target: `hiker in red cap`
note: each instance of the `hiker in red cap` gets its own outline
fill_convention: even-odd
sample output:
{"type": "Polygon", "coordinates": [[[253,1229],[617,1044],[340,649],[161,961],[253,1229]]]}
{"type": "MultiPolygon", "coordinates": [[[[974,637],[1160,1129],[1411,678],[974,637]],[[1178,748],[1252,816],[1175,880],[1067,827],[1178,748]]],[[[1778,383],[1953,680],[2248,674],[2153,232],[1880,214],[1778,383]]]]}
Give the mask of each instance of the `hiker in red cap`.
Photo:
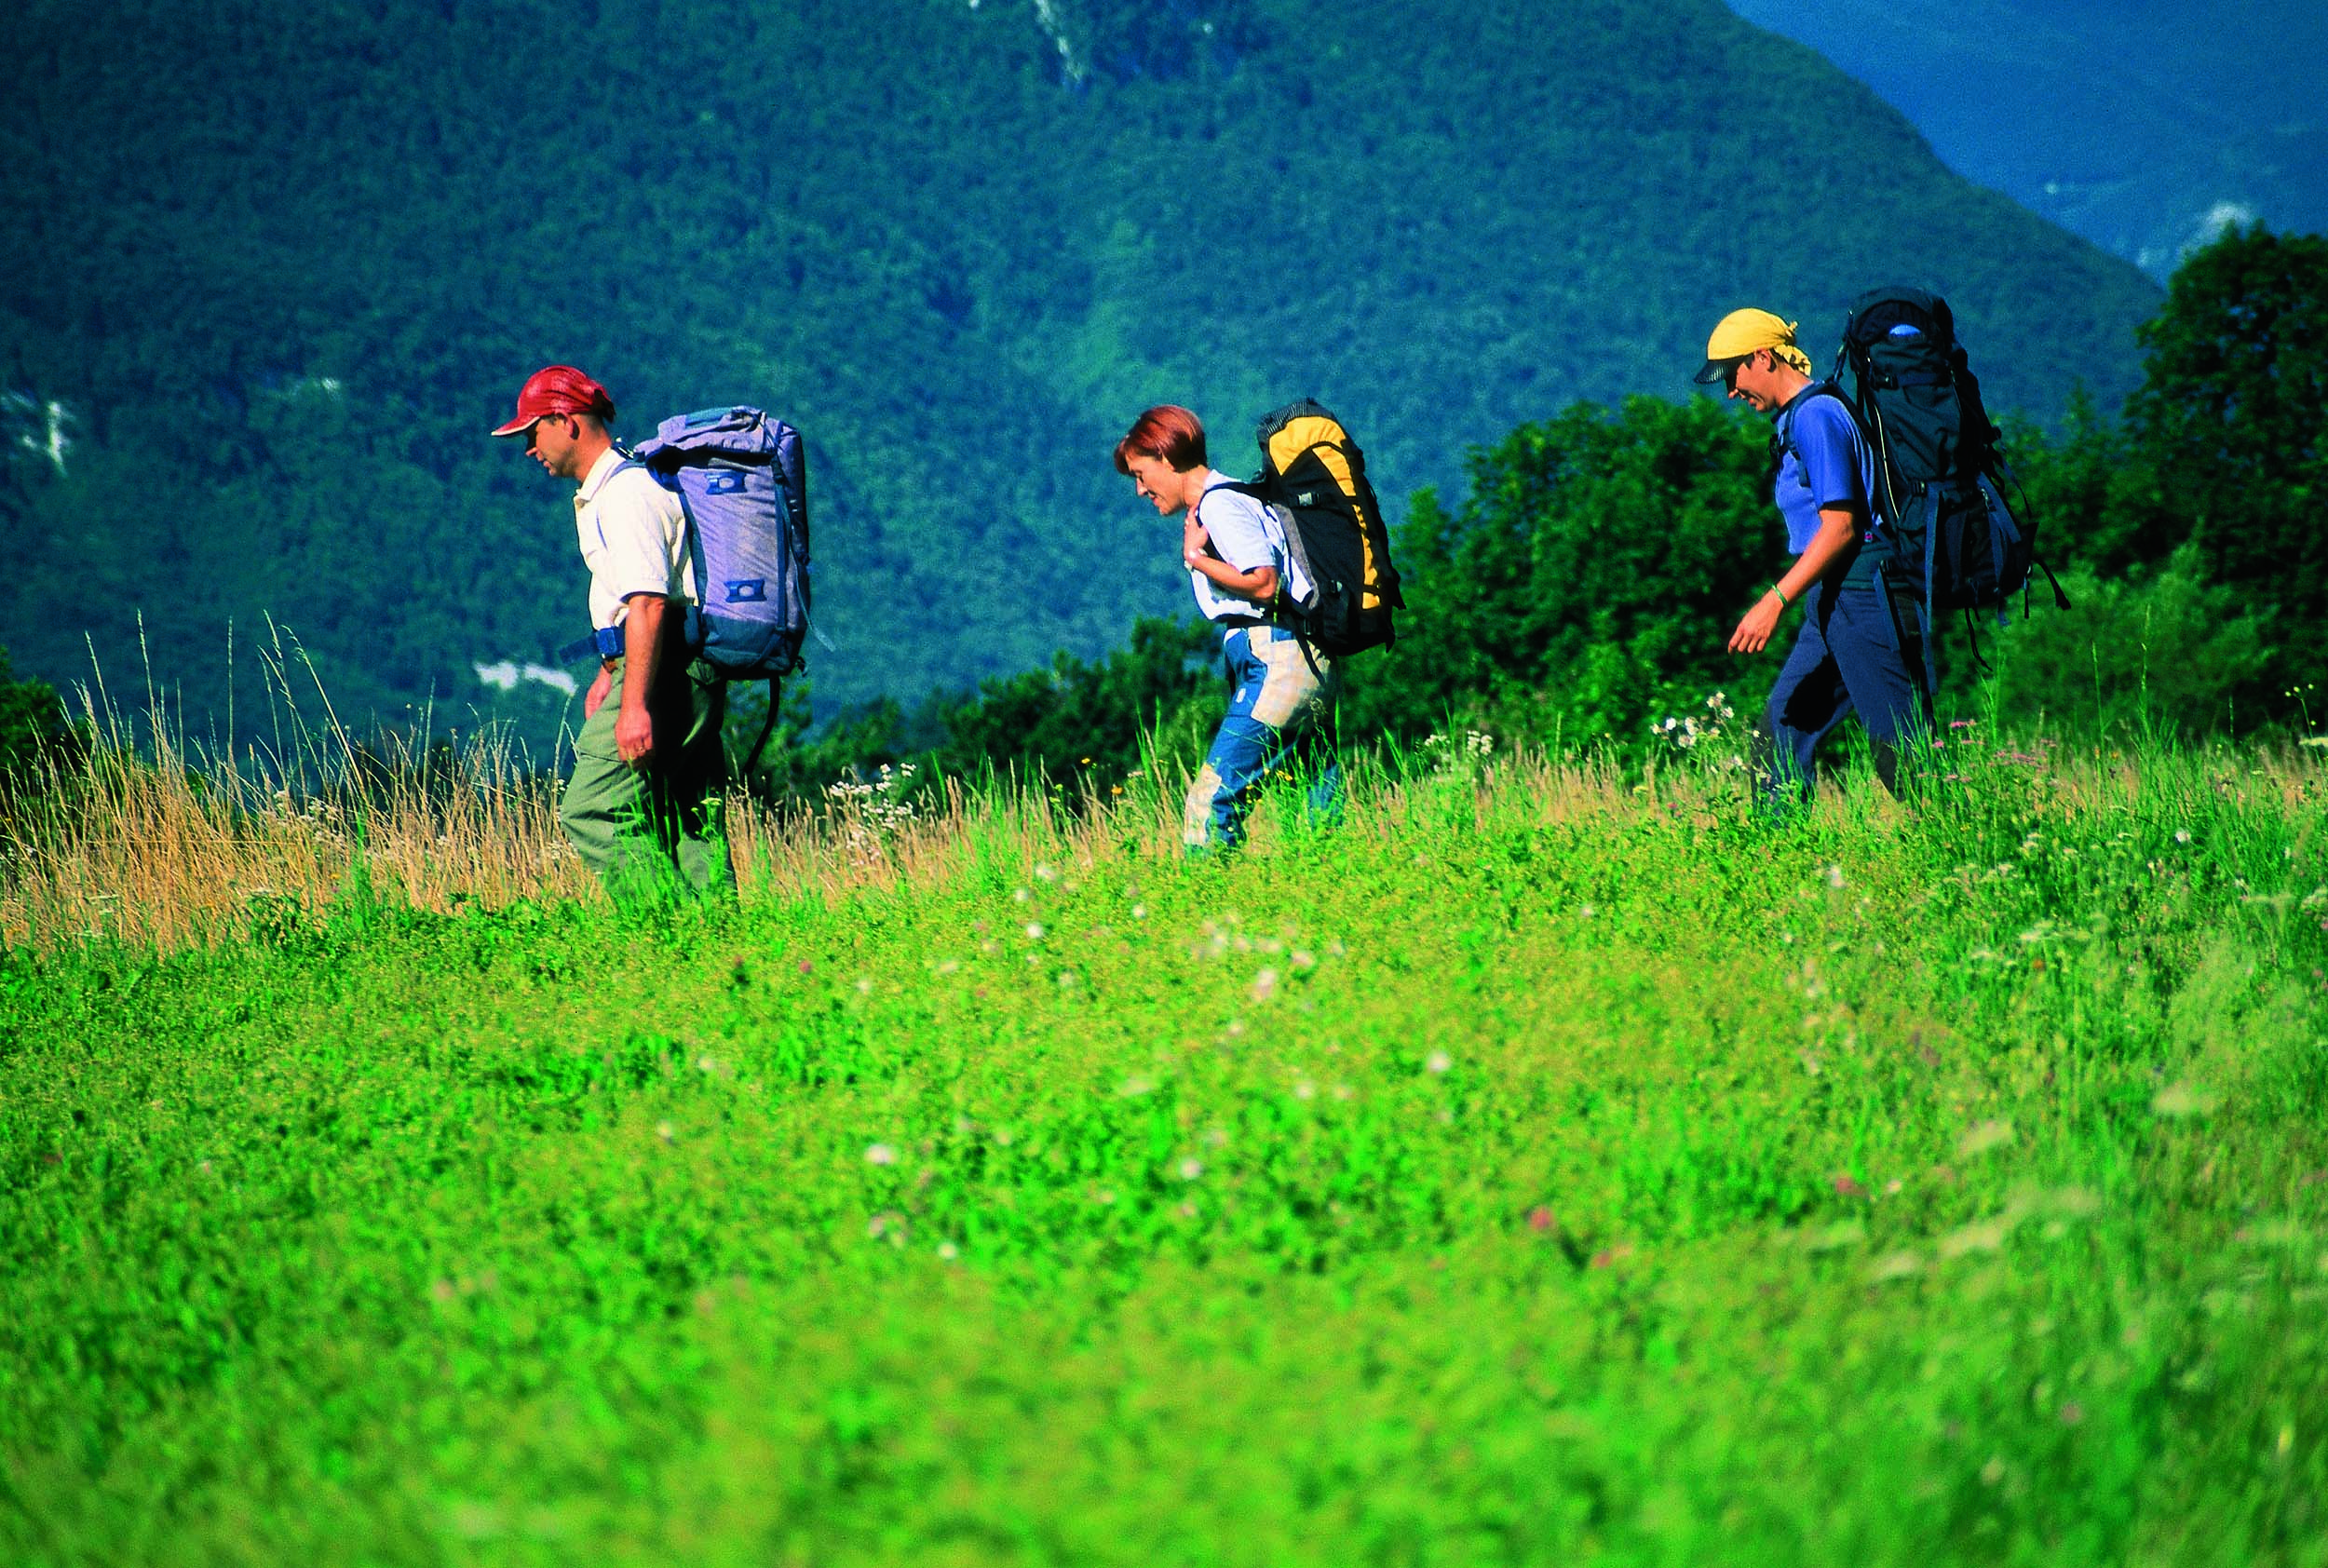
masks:
{"type": "Polygon", "coordinates": [[[561,796],[560,820],[584,859],[619,900],[734,886],[734,872],[716,821],[726,772],[721,735],[725,690],[719,676],[690,653],[686,619],[698,603],[682,502],[616,444],[610,427],[617,411],[605,387],[579,369],[560,365],[535,372],[520,392],[515,415],[492,432],[498,438],[524,437],[527,451],[553,478],[573,480],[578,544],[590,574],[589,610],[601,668],[585,699],[585,724],[575,740],[575,767],[561,796]]]}

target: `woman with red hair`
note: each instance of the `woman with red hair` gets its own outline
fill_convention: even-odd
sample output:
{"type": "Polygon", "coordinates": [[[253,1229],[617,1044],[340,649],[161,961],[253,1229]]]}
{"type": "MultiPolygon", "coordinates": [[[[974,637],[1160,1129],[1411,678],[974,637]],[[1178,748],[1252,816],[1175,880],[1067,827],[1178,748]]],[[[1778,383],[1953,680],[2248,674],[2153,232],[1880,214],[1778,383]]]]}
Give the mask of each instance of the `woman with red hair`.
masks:
{"type": "MultiPolygon", "coordinates": [[[[1195,855],[1235,848],[1243,839],[1245,818],[1262,782],[1294,753],[1324,737],[1338,680],[1332,661],[1279,622],[1279,604],[1306,604],[1316,594],[1287,546],[1281,521],[1242,485],[1209,468],[1204,429],[1194,412],[1175,404],[1145,410],[1115,449],[1115,465],[1161,516],[1183,515],[1182,553],[1199,613],[1221,628],[1224,657],[1232,690],[1231,706],[1184,804],[1184,845],[1195,855]]],[[[1340,774],[1329,758],[1309,794],[1313,809],[1329,816],[1339,806],[1340,774]]]]}

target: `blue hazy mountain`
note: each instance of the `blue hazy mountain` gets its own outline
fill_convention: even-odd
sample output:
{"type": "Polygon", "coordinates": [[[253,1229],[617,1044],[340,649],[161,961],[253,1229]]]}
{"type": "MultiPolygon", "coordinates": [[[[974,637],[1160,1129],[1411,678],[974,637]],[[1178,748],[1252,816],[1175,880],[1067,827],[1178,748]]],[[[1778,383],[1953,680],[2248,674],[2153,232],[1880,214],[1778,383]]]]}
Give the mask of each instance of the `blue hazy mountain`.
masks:
{"type": "Polygon", "coordinates": [[[2322,60],[2328,60],[2328,7],[2318,0],[2251,0],[2235,6],[2201,0],[1730,0],[1740,16],[1815,49],[1905,113],[1952,168],[2163,277],[2188,249],[2231,223],[2261,222],[2280,230],[2328,231],[2328,88],[2322,88],[2322,60]]]}
{"type": "Polygon", "coordinates": [[[1175,540],[1111,469],[1111,443],[1147,403],[1186,401],[1216,428],[1223,466],[1248,468],[1254,418],[1300,395],[1326,400],[1365,441],[1385,500],[1463,483],[1465,451],[1583,399],[1687,395],[1710,322],[1741,303],[1783,309],[1830,345],[1856,292],[1895,279],[1946,291],[1977,345],[1994,405],[2052,414],[2080,380],[2112,399],[2136,378],[2132,333],[2159,295],[2136,269],[1948,170],[1901,115],[1813,53],[1749,25],[1714,0],[1595,0],[1560,12],[1399,0],[21,0],[0,10],[0,405],[23,414],[0,449],[0,563],[23,610],[0,635],[25,674],[85,676],[89,644],[132,687],[142,656],[195,716],[217,709],[231,619],[245,678],[268,617],[296,633],[345,712],[512,713],[542,735],[564,699],[524,666],[589,629],[570,509],[561,491],[489,430],[538,364],[578,362],[612,386],[634,438],[663,414],[738,400],[779,411],[805,433],[817,520],[818,615],[839,652],[812,651],[818,701],[921,693],[1117,644],[1137,615],[1182,608],[1175,540]]]}

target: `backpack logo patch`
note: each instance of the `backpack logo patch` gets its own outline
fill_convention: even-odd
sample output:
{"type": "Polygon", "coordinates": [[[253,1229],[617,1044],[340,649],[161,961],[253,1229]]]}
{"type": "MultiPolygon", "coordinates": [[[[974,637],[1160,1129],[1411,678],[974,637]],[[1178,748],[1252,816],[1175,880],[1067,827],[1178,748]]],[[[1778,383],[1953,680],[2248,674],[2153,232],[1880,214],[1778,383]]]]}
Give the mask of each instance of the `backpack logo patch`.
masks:
{"type": "Polygon", "coordinates": [[[706,482],[704,493],[708,496],[730,493],[742,491],[745,487],[745,476],[738,470],[713,473],[706,482]]]}
{"type": "Polygon", "coordinates": [[[765,602],[767,597],[765,578],[726,581],[726,603],[765,602]]]}

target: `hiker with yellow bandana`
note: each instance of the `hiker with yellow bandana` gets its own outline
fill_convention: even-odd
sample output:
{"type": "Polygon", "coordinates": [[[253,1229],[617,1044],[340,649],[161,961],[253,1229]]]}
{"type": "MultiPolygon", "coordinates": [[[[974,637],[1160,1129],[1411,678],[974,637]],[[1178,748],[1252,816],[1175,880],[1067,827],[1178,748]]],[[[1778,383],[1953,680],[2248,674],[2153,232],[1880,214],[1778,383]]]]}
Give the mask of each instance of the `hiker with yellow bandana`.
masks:
{"type": "Polygon", "coordinates": [[[1901,755],[1930,728],[1920,604],[1888,520],[1877,514],[1875,455],[1849,406],[1831,384],[1814,378],[1810,358],[1796,343],[1796,324],[1751,307],[1731,312],[1713,329],[1698,383],[1715,384],[1773,422],[1778,467],[1774,499],[1785,522],[1793,562],[1743,616],[1727,643],[1733,653],[1758,654],[1767,645],[1788,610],[1800,606],[1803,623],[1753,737],[1754,765],[1766,800],[1775,806],[1808,798],[1818,746],[1843,718],[1856,711],[1873,744],[1875,770],[1887,791],[1899,794],[1901,755]]]}

